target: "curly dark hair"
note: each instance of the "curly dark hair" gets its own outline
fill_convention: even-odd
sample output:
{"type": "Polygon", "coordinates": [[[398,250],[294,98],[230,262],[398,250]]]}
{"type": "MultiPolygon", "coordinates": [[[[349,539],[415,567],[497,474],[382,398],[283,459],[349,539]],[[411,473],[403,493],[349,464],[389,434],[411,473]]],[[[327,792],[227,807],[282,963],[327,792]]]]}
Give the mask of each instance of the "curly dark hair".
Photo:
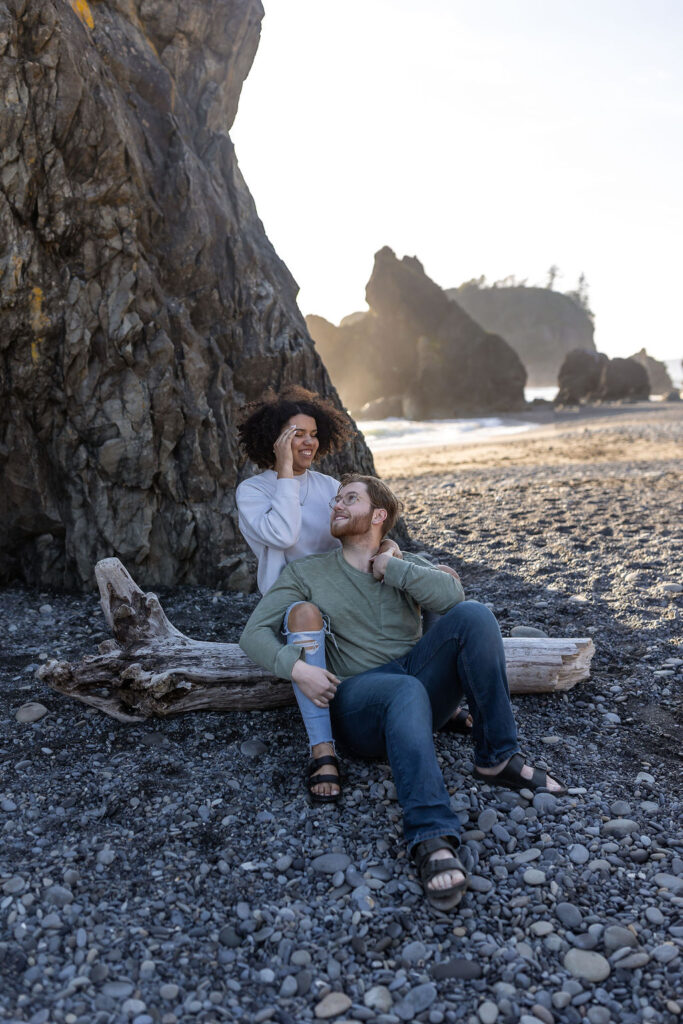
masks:
{"type": "Polygon", "coordinates": [[[347,417],[319,395],[300,386],[290,386],[278,395],[270,388],[261,400],[246,406],[243,420],[238,427],[240,442],[247,457],[263,469],[273,468],[275,461],[273,446],[287,421],[296,414],[305,414],[315,419],[318,433],[319,448],[316,457],[320,458],[341,448],[352,435],[351,425],[347,417]]]}

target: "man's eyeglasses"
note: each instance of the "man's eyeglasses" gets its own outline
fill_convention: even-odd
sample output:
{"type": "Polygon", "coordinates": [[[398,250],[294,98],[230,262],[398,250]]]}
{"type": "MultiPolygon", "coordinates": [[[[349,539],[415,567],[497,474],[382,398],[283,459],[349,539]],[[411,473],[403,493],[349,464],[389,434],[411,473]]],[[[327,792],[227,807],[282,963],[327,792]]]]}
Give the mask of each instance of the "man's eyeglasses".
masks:
{"type": "Polygon", "coordinates": [[[345,507],[350,507],[365,496],[354,492],[350,492],[343,495],[338,495],[328,503],[331,510],[333,510],[336,506],[341,504],[345,507]]]}

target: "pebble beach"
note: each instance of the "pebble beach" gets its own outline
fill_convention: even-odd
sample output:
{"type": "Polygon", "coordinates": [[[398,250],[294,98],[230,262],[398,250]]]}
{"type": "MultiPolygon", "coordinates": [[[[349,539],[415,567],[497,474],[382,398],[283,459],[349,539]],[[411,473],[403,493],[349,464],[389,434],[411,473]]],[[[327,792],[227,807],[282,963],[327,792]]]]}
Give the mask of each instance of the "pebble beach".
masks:
{"type": "MultiPolygon", "coordinates": [[[[532,628],[550,636],[592,636],[596,650],[589,679],[565,693],[512,698],[523,752],[569,785],[569,796],[509,792],[473,781],[470,740],[442,733],[434,739],[453,804],[463,826],[461,857],[470,874],[470,887],[459,907],[445,915],[428,907],[403,846],[400,813],[387,763],[343,760],[344,801],[340,808],[311,808],[304,796],[305,736],[296,712],[202,713],[125,725],[48,689],[35,675],[47,658],[77,661],[108,637],[96,594],[62,594],[10,586],[0,591],[0,1018],[34,1024],[210,1024],[221,1021],[292,1024],[304,1021],[500,1024],[670,1024],[683,1019],[683,652],[681,623],[683,603],[683,402],[539,412],[525,433],[452,446],[381,451],[375,467],[403,500],[411,549],[457,568],[468,597],[491,605],[505,637],[532,628]]],[[[165,611],[179,630],[200,639],[235,642],[258,598],[194,587],[158,591],[165,611]]]]}

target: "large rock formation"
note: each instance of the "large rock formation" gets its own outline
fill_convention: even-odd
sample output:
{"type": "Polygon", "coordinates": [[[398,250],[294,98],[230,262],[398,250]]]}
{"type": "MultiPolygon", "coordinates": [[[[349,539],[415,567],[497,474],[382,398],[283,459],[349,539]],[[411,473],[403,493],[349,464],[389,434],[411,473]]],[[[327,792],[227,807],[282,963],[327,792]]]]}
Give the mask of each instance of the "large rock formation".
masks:
{"type": "Polygon", "coordinates": [[[554,403],[559,406],[576,405],[582,402],[616,401],[621,400],[646,400],[649,396],[649,379],[645,369],[637,360],[618,358],[610,359],[602,353],[577,349],[567,355],[558,374],[558,392],[554,403]]]}
{"type": "Polygon", "coordinates": [[[566,355],[575,348],[595,351],[593,319],[587,310],[572,297],[546,288],[517,286],[513,287],[496,286],[486,287],[479,282],[467,282],[459,287],[447,290],[447,294],[464,308],[468,314],[486,329],[502,336],[518,354],[526,369],[530,386],[550,386],[556,383],[558,371],[566,355]]]}
{"type": "Polygon", "coordinates": [[[399,260],[387,246],[376,254],[373,271],[365,292],[370,311],[345,318],[338,328],[319,317],[308,317],[307,325],[342,397],[349,407],[357,411],[366,403],[373,403],[362,415],[377,415],[380,408],[395,413],[399,405],[404,415],[415,419],[446,418],[520,409],[524,404],[525,369],[516,354],[501,338],[483,330],[425,274],[420,261],[409,256],[399,260]]]}
{"type": "MultiPolygon", "coordinates": [[[[271,385],[300,382],[338,401],[297,308],[295,282],[270,245],[239,170],[228,132],[236,113],[241,87],[257,48],[263,11],[259,0],[0,0],[0,468],[0,578],[20,577],[33,584],[67,586],[89,585],[97,559],[117,554],[147,585],[183,581],[239,586],[245,582],[233,493],[243,471],[234,426],[241,407],[271,385]]],[[[326,464],[328,471],[373,465],[359,437],[343,456],[326,464]]]]}
{"type": "Polygon", "coordinates": [[[629,357],[644,366],[647,372],[650,385],[650,392],[657,395],[668,395],[673,388],[673,383],[666,366],[664,362],[659,361],[652,357],[647,353],[644,347],[640,351],[629,357]]]}

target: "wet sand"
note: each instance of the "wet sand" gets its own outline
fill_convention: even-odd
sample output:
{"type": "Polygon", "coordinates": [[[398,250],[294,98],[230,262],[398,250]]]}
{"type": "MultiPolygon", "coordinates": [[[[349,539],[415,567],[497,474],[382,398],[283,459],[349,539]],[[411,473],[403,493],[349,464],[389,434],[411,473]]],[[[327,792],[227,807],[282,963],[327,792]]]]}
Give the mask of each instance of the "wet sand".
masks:
{"type": "Polygon", "coordinates": [[[536,423],[528,432],[497,438],[438,447],[385,450],[374,456],[376,469],[383,478],[397,480],[470,468],[555,465],[586,462],[644,463],[683,458],[683,402],[601,406],[563,411],[541,410],[503,418],[508,423],[531,422],[536,423]]]}

